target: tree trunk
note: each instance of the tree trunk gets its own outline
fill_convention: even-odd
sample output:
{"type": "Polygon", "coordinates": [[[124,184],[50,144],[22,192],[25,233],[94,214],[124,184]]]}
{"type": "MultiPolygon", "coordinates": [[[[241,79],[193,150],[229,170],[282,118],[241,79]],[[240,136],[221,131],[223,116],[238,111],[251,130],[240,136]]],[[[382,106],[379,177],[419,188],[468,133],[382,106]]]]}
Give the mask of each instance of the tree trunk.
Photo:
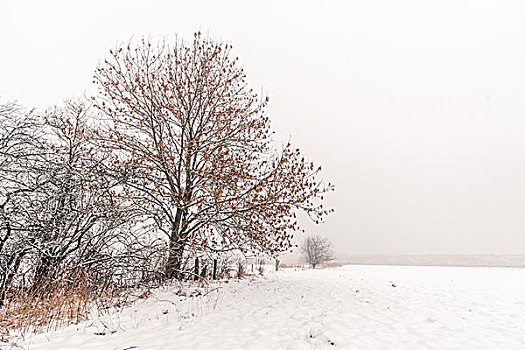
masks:
{"type": "Polygon", "coordinates": [[[184,245],[176,243],[170,241],[170,246],[168,259],[166,269],[166,277],[169,279],[173,278],[182,279],[182,271],[181,271],[184,249],[184,245]]]}
{"type": "Polygon", "coordinates": [[[13,264],[9,272],[7,274],[7,271],[10,269],[6,269],[6,275],[4,276],[4,280],[2,281],[0,297],[0,307],[4,306],[4,301],[6,297],[6,293],[11,284],[13,279],[17,272],[20,266],[23,257],[24,257],[25,253],[21,253],[16,256],[16,258],[12,259],[10,263],[9,264],[9,265],[13,264]],[[13,259],[14,263],[11,263],[13,259]]]}
{"type": "Polygon", "coordinates": [[[181,276],[181,269],[182,259],[184,248],[183,244],[180,241],[179,229],[182,216],[182,209],[177,209],[175,220],[172,224],[172,230],[169,243],[169,250],[167,263],[166,268],[166,278],[169,279],[176,277],[179,280],[181,276]]]}
{"type": "Polygon", "coordinates": [[[52,263],[53,262],[51,258],[44,256],[43,256],[38,266],[36,267],[34,275],[33,287],[37,288],[48,279],[49,279],[51,271],[52,263]]]}
{"type": "Polygon", "coordinates": [[[195,258],[194,275],[194,280],[198,280],[199,278],[199,269],[200,271],[199,262],[199,258],[197,257],[195,258]]]}

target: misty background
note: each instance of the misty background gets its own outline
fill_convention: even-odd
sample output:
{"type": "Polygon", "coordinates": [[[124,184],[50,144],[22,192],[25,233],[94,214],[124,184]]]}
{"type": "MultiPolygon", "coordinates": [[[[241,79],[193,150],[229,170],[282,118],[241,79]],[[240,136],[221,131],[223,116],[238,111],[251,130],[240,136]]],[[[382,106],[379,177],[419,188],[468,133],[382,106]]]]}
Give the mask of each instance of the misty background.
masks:
{"type": "Polygon", "coordinates": [[[332,238],[337,256],[391,254],[441,253],[446,254],[525,254],[525,3],[520,1],[371,1],[290,1],[286,2],[204,1],[194,3],[170,1],[45,1],[3,1],[0,7],[0,96],[3,101],[15,100],[28,107],[44,108],[93,91],[92,76],[94,69],[116,43],[143,36],[179,35],[189,40],[198,29],[216,39],[230,42],[247,74],[250,85],[270,97],[269,114],[279,142],[287,142],[289,137],[310,159],[323,166],[325,180],[336,184],[336,191],[328,197],[327,205],[336,209],[323,225],[306,224],[308,232],[323,234],[332,238]]]}

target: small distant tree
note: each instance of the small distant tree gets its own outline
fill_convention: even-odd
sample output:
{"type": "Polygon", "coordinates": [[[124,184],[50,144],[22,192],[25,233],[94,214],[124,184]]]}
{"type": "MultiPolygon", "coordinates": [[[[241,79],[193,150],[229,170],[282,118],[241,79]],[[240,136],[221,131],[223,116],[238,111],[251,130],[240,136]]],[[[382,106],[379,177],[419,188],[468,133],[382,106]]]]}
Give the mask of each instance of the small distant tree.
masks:
{"type": "Polygon", "coordinates": [[[334,259],[332,244],[328,238],[316,235],[312,235],[306,237],[300,247],[301,252],[302,252],[307,263],[311,265],[314,269],[318,265],[323,263],[334,259]]]}

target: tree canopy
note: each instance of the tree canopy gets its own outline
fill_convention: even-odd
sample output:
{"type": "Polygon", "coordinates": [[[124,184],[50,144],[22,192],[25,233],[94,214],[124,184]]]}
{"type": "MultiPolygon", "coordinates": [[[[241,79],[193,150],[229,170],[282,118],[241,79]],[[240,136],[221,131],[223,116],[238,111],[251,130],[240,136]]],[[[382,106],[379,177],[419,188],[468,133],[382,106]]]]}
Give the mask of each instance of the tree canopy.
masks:
{"type": "Polygon", "coordinates": [[[108,121],[106,128],[98,134],[106,147],[113,149],[112,162],[126,180],[123,192],[155,222],[155,228],[164,233],[170,242],[167,272],[170,276],[180,268],[180,261],[187,246],[210,252],[221,252],[226,250],[259,251],[275,254],[290,249],[294,231],[300,230],[296,217],[297,210],[306,212],[315,222],[320,222],[329,211],[322,207],[323,194],[333,188],[330,184],[324,185],[319,176],[321,168],[306,160],[299,150],[289,143],[280,149],[273,146],[269,119],[265,112],[268,99],[257,95],[247,84],[245,73],[232,53],[230,45],[212,40],[196,33],[190,44],[182,41],[153,43],[143,38],[138,44],[129,43],[111,50],[110,55],[97,69],[94,78],[100,92],[92,99],[108,121]]]}

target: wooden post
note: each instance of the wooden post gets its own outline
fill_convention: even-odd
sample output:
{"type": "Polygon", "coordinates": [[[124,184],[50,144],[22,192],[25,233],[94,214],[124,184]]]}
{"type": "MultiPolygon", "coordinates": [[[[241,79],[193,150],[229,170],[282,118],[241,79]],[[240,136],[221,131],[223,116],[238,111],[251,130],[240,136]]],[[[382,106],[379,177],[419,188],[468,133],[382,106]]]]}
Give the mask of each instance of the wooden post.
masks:
{"type": "Polygon", "coordinates": [[[198,280],[199,278],[199,259],[197,256],[195,259],[194,278],[194,280],[198,280]]]}
{"type": "Polygon", "coordinates": [[[214,259],[213,262],[213,275],[212,273],[213,280],[216,280],[217,278],[217,259],[214,259]]]}
{"type": "Polygon", "coordinates": [[[276,259],[275,264],[275,270],[278,271],[279,269],[280,262],[279,259],[276,259]]]}

